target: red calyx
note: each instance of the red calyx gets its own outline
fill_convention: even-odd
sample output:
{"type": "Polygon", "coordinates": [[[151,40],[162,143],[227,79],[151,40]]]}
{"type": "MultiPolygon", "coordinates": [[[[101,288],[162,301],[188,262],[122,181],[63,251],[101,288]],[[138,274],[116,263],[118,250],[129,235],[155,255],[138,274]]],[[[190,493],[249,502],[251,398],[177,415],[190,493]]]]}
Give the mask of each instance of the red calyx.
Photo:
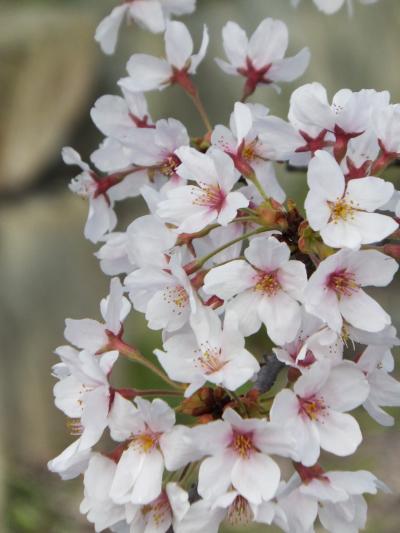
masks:
{"type": "Polygon", "coordinates": [[[300,134],[307,143],[303,146],[295,150],[299,153],[310,152],[314,155],[316,151],[324,148],[333,145],[333,141],[326,141],[325,137],[329,130],[325,129],[320,132],[318,136],[314,138],[304,131],[299,129],[300,134]]]}
{"type": "Polygon", "coordinates": [[[337,125],[335,125],[334,132],[336,139],[334,145],[334,156],[336,160],[340,163],[345,156],[346,155],[348,142],[353,138],[355,138],[365,132],[358,132],[350,133],[346,132],[341,128],[337,125]]]}
{"type": "Polygon", "coordinates": [[[259,69],[256,68],[248,57],[246,59],[246,67],[237,69],[238,73],[247,78],[246,79],[242,100],[247,99],[250,95],[254,93],[258,84],[267,84],[271,83],[271,79],[269,81],[266,75],[273,64],[269,64],[259,69]]]}
{"type": "Polygon", "coordinates": [[[306,484],[310,483],[314,479],[318,479],[322,481],[329,481],[329,478],[325,474],[325,472],[321,466],[317,464],[311,467],[306,467],[300,463],[294,463],[294,467],[300,476],[303,483],[306,484]]]}

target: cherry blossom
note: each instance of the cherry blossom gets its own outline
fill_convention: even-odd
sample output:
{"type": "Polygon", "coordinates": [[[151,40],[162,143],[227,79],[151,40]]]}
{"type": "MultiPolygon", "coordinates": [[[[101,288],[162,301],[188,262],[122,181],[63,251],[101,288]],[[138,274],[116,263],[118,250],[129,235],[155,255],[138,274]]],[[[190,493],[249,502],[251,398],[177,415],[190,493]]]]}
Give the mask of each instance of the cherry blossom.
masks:
{"type": "Polygon", "coordinates": [[[101,21],[96,30],[95,38],[99,43],[104,53],[109,54],[113,54],[115,50],[117,42],[119,30],[123,20],[126,17],[135,21],[146,29],[154,33],[159,33],[165,30],[166,20],[172,15],[182,15],[194,12],[196,0],[127,0],[122,5],[115,7],[109,15],[101,21]]]}
{"type": "Polygon", "coordinates": [[[367,378],[370,388],[370,392],[368,397],[363,406],[372,418],[384,426],[390,426],[394,425],[394,418],[383,410],[381,407],[400,406],[400,384],[390,373],[394,367],[394,362],[390,350],[384,346],[373,346],[371,345],[366,348],[357,362],[357,366],[363,371],[367,378]]]}
{"type": "MultiPolygon", "coordinates": [[[[279,20],[263,19],[249,38],[239,25],[229,20],[221,32],[227,61],[216,60],[225,73],[244,77],[244,90],[229,104],[232,114],[215,123],[193,77],[206,54],[210,38],[205,24],[198,54],[187,26],[170,18],[194,11],[196,0],[126,0],[99,24],[95,38],[106,53],[114,52],[120,26],[125,18],[155,33],[164,32],[165,59],[134,52],[127,64],[128,76],[118,81],[122,96],[106,94],[96,101],[89,114],[103,137],[89,157],[92,167],[72,148],[63,148],[64,163],[79,167],[80,173],[70,184],[70,190],[88,199],[89,211],[83,235],[97,245],[94,254],[104,275],[111,277],[109,295],[100,302],[101,318],[66,319],[64,335],[68,345],[56,348],[58,363],[53,366],[55,405],[67,416],[67,427],[74,440],[47,466],[65,480],[83,475],[84,495],[80,510],[97,531],[120,533],[218,533],[226,524],[251,527],[253,523],[275,526],[286,533],[312,533],[321,526],[331,533],[356,533],[366,525],[367,505],[364,495],[389,490],[369,471],[324,470],[327,452],[344,463],[370,435],[350,412],[361,406],[379,425],[392,426],[395,419],[385,408],[400,406],[400,382],[396,380],[393,348],[400,345],[392,318],[364,288],[389,286],[398,269],[400,198],[394,170],[400,158],[400,103],[391,103],[389,91],[339,89],[331,100],[323,84],[314,82],[294,88],[285,120],[258,102],[246,103],[258,86],[293,81],[304,73],[311,58],[307,47],[292,57],[285,57],[289,39],[287,26],[279,20]],[[165,107],[144,93],[176,85],[188,95],[200,119],[188,129],[179,119],[158,114],[165,107]],[[132,344],[136,312],[142,313],[145,327],[160,333],[141,339],[143,325],[136,329],[139,345],[132,344]],[[282,185],[295,181],[289,199],[282,185]],[[125,370],[122,361],[133,365],[133,375],[125,370]],[[146,381],[142,381],[139,367],[145,367],[146,381]],[[120,216],[119,201],[128,202],[120,216]]],[[[332,13],[344,6],[345,0],[313,0],[321,12],[332,13]]],[[[217,77],[208,80],[206,95],[220,83],[217,77]]],[[[186,113],[179,99],[174,108],[186,113]]]]}
{"type": "Polygon", "coordinates": [[[274,342],[281,344],[293,340],[300,326],[301,319],[300,306],[298,302],[301,298],[307,282],[306,272],[304,266],[301,262],[289,260],[290,251],[286,243],[281,243],[274,237],[258,237],[251,240],[250,245],[245,251],[245,260],[237,260],[229,262],[225,265],[213,269],[206,275],[204,290],[210,295],[214,294],[225,300],[229,300],[227,309],[236,313],[239,318],[239,325],[244,335],[249,335],[256,332],[260,328],[261,323],[265,323],[269,335],[274,342]]]}
{"type": "Polygon", "coordinates": [[[231,158],[221,151],[215,150],[207,154],[203,154],[189,147],[182,147],[175,152],[182,162],[176,172],[184,179],[193,181],[197,184],[178,187],[168,191],[166,200],[160,202],[157,214],[164,219],[176,225],[178,233],[193,233],[199,231],[208,225],[216,221],[224,227],[234,219],[239,209],[248,206],[248,201],[243,194],[237,191],[232,191],[240,176],[235,169],[231,158]]]}
{"type": "Polygon", "coordinates": [[[335,248],[359,248],[361,244],[366,244],[381,241],[397,229],[398,225],[391,217],[373,212],[387,203],[393,194],[394,188],[392,184],[376,177],[368,177],[351,180],[346,185],[345,178],[341,169],[332,156],[325,151],[317,151],[308,168],[308,184],[310,189],[305,202],[305,207],[310,226],[315,230],[319,230],[323,241],[328,245],[335,248]]]}
{"type": "Polygon", "coordinates": [[[340,333],[343,325],[343,319],[357,328],[371,332],[379,332],[392,322],[390,317],[377,302],[365,293],[362,287],[371,285],[380,287],[388,285],[399,268],[396,261],[381,253],[373,250],[354,251],[343,249],[321,262],[316,271],[311,277],[305,292],[305,306],[307,311],[323,319],[331,329],[340,333]]]}
{"type": "Polygon", "coordinates": [[[168,436],[173,430],[175,422],[175,413],[164,401],[157,399],[151,402],[139,397],[135,400],[137,408],[128,401],[123,401],[123,406],[120,410],[119,419],[115,421],[111,435],[115,440],[126,441],[127,445],[120,458],[110,488],[110,497],[116,503],[149,504],[159,496],[161,492],[163,471],[167,456],[167,467],[173,464],[176,448],[173,441],[168,441],[168,436]]]}
{"type": "Polygon", "coordinates": [[[369,392],[368,383],[363,374],[354,363],[345,361],[331,368],[331,364],[324,360],[314,364],[310,370],[301,376],[295,384],[293,391],[285,389],[278,393],[271,408],[271,422],[285,420],[296,438],[301,462],[307,466],[312,466],[318,460],[321,448],[336,455],[342,456],[351,455],[362,441],[362,435],[357,421],[350,415],[346,413],[362,404],[368,396],[369,392]]]}
{"type": "Polygon", "coordinates": [[[94,353],[106,348],[109,342],[109,333],[117,337],[121,331],[123,321],[130,312],[131,306],[127,298],[122,295],[124,291],[119,278],[112,278],[110,285],[110,294],[100,302],[100,308],[104,323],[91,319],[66,319],[66,325],[64,335],[67,341],[79,348],[94,353]]]}
{"type": "Polygon", "coordinates": [[[160,350],[155,351],[159,361],[171,379],[180,382],[190,384],[185,393],[186,398],[194,393],[208,381],[217,385],[221,385],[230,390],[235,390],[252,378],[259,369],[259,364],[252,354],[245,349],[245,341],[237,327],[237,317],[233,314],[227,314],[223,326],[219,322],[218,316],[213,313],[208,313],[207,323],[194,328],[194,333],[186,333],[170,337],[164,344],[164,352],[160,350]]]}
{"type": "Polygon", "coordinates": [[[262,21],[249,40],[244,30],[237,23],[230,21],[224,26],[222,33],[224,50],[229,62],[216,58],[217,63],[224,72],[231,75],[240,75],[246,78],[244,96],[250,96],[259,84],[270,84],[276,87],[276,83],[293,81],[304,73],[310,60],[310,54],[308,48],[304,48],[295,56],[288,58],[284,58],[288,45],[288,31],[286,25],[281,21],[268,18],[262,21]]]}
{"type": "Polygon", "coordinates": [[[135,92],[143,92],[157,89],[161,90],[173,83],[178,83],[187,87],[189,80],[188,75],[195,74],[198,67],[204,58],[207,50],[209,40],[207,28],[204,27],[202,42],[198,53],[193,55],[193,42],[189,32],[185,25],[180,22],[175,21],[167,23],[165,34],[165,43],[166,59],[162,59],[152,56],[144,54],[134,54],[130,59],[127,65],[129,77],[120,82],[120,86],[135,92]]]}
{"type": "Polygon", "coordinates": [[[294,443],[282,428],[264,420],[254,419],[242,419],[234,410],[227,408],[224,413],[222,420],[210,423],[195,430],[197,438],[204,443],[204,452],[208,457],[200,465],[198,491],[201,496],[207,499],[215,499],[222,495],[232,486],[237,492],[251,503],[260,504],[264,501],[270,501],[276,494],[280,479],[280,469],[274,460],[270,458],[269,454],[275,454],[283,456],[293,456],[294,443]]]}

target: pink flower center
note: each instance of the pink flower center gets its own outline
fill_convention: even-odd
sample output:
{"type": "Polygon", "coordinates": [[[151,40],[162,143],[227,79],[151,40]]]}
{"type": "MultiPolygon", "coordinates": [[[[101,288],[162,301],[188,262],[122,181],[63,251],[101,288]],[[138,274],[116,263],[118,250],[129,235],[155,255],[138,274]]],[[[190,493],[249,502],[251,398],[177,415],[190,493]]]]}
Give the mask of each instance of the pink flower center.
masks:
{"type": "Polygon", "coordinates": [[[252,433],[243,433],[236,431],[233,432],[232,440],[230,446],[234,451],[239,456],[244,459],[248,459],[253,451],[257,451],[253,443],[252,433]]]}
{"type": "Polygon", "coordinates": [[[299,414],[303,415],[313,421],[318,420],[325,410],[326,406],[323,399],[315,396],[310,396],[312,397],[304,398],[298,397],[299,405],[299,414]]]}
{"type": "Polygon", "coordinates": [[[167,516],[171,514],[171,507],[167,496],[164,490],[159,497],[155,501],[143,506],[141,510],[144,519],[147,524],[152,524],[157,527],[159,527],[166,520],[167,516]]]}
{"type": "Polygon", "coordinates": [[[222,356],[222,352],[221,348],[212,347],[207,344],[201,346],[201,350],[197,362],[200,367],[205,374],[212,374],[219,371],[225,366],[226,362],[222,356]]]}
{"type": "Polygon", "coordinates": [[[226,195],[224,191],[220,187],[216,185],[212,185],[200,184],[201,190],[202,191],[193,201],[194,205],[204,206],[220,211],[224,205],[226,199],[226,195]]]}
{"type": "Polygon", "coordinates": [[[172,177],[176,174],[176,170],[181,163],[181,160],[174,154],[170,154],[165,159],[160,167],[160,172],[164,175],[168,177],[172,177]]]}
{"type": "Polygon", "coordinates": [[[144,432],[133,437],[129,445],[130,446],[138,450],[143,453],[149,453],[158,447],[159,439],[161,435],[160,433],[155,433],[149,430],[144,432]]]}
{"type": "Polygon", "coordinates": [[[344,269],[333,272],[329,275],[327,281],[326,285],[329,289],[334,291],[338,296],[350,296],[354,293],[358,291],[360,287],[356,282],[354,273],[350,272],[344,269]]]}
{"type": "Polygon", "coordinates": [[[281,290],[281,286],[278,280],[277,271],[271,272],[263,272],[258,275],[254,290],[262,292],[269,296],[275,295],[281,290]]]}
{"type": "Polygon", "coordinates": [[[168,304],[174,306],[173,312],[179,315],[181,315],[184,310],[188,305],[189,297],[184,287],[180,286],[176,286],[174,287],[169,287],[164,290],[163,295],[163,300],[168,304]]]}

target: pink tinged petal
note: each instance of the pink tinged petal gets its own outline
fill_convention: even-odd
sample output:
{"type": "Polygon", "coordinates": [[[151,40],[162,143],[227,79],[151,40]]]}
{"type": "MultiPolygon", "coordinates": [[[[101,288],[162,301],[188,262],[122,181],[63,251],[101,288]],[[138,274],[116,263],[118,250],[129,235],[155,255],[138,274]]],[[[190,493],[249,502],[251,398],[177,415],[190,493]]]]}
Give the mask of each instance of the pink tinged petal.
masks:
{"type": "Polygon", "coordinates": [[[318,8],[322,11],[327,14],[332,14],[339,10],[343,5],[345,1],[346,0],[314,0],[314,2],[318,8]]]}
{"type": "Polygon", "coordinates": [[[145,458],[145,454],[140,453],[130,446],[123,453],[118,463],[114,478],[110,488],[110,497],[115,503],[124,504],[129,502],[132,489],[142,469],[145,458]]]}
{"type": "Polygon", "coordinates": [[[352,325],[361,329],[372,332],[379,332],[391,323],[391,318],[378,303],[363,291],[361,289],[349,296],[350,297],[344,296],[340,299],[339,304],[340,311],[344,319],[352,325]]]}
{"type": "Polygon", "coordinates": [[[400,382],[395,379],[382,368],[379,368],[369,374],[368,379],[371,389],[371,393],[370,397],[380,405],[387,406],[400,406],[400,382]]]}
{"type": "Polygon", "coordinates": [[[325,503],[324,507],[320,507],[319,512],[319,518],[323,527],[332,533],[357,533],[365,528],[367,521],[367,503],[362,496],[353,496],[348,501],[335,504],[328,502],[325,503]]]}
{"type": "Polygon", "coordinates": [[[281,266],[278,271],[278,280],[283,290],[297,300],[302,301],[305,289],[307,285],[307,275],[305,266],[301,261],[291,260],[281,266]]]}
{"type": "Polygon", "coordinates": [[[177,331],[186,323],[189,317],[190,311],[188,296],[183,287],[168,287],[162,291],[157,292],[149,301],[146,312],[146,318],[149,328],[155,330],[166,329],[166,331],[177,331]]]}
{"type": "Polygon", "coordinates": [[[183,489],[175,482],[168,482],[165,489],[172,511],[173,515],[179,523],[182,520],[190,508],[189,497],[188,493],[183,489]]]}
{"type": "Polygon", "coordinates": [[[199,471],[198,493],[204,498],[209,499],[213,499],[225,493],[231,485],[232,470],[237,460],[236,456],[232,453],[226,452],[207,458],[201,463],[199,471]]]}
{"type": "MultiPolygon", "coordinates": [[[[194,449],[198,449],[203,456],[214,454],[215,455],[222,455],[226,454],[226,448],[230,445],[232,438],[232,431],[231,422],[220,420],[196,426],[191,429],[191,436],[194,449]]],[[[224,418],[226,417],[231,409],[227,408],[223,414],[224,418]]],[[[238,419],[242,420],[240,416],[238,414],[238,419]]]]}
{"type": "Polygon", "coordinates": [[[151,402],[140,397],[136,397],[135,401],[139,409],[139,411],[147,426],[154,432],[166,432],[171,430],[175,423],[175,411],[164,401],[157,398],[151,402]]]}
{"type": "Polygon", "coordinates": [[[93,446],[99,441],[104,430],[107,426],[107,420],[109,409],[109,389],[104,387],[98,387],[98,388],[85,394],[83,399],[84,405],[81,418],[81,423],[84,429],[81,438],[81,444],[83,450],[93,446]]]}
{"type": "Polygon", "coordinates": [[[331,108],[328,102],[326,89],[319,83],[314,82],[300,87],[293,92],[290,100],[289,121],[301,127],[310,127],[315,129],[316,126],[322,129],[333,129],[335,123],[336,117],[331,108]]]}
{"type": "Polygon", "coordinates": [[[320,197],[330,201],[335,201],[343,195],[345,188],[345,181],[343,173],[340,167],[333,157],[327,151],[318,150],[309,164],[307,178],[308,184],[311,190],[320,195],[320,197]]]}
{"type": "Polygon", "coordinates": [[[272,341],[278,345],[282,345],[293,340],[297,333],[301,324],[301,309],[299,304],[282,290],[273,296],[264,296],[260,301],[258,305],[258,315],[267,328],[267,332],[272,341]]]}
{"type": "MultiPolygon", "coordinates": [[[[202,207],[197,209],[197,213],[190,217],[180,224],[177,230],[177,233],[195,233],[201,230],[216,220],[218,216],[218,211],[214,209],[204,208],[202,207]]],[[[192,206],[192,211],[196,211],[195,210],[192,206]]]]}
{"type": "Polygon", "coordinates": [[[180,176],[185,179],[197,182],[199,184],[214,185],[214,186],[218,185],[218,176],[215,163],[210,155],[201,153],[198,151],[188,146],[181,146],[176,152],[176,154],[183,163],[178,167],[177,171],[180,176]]]}
{"type": "Polygon", "coordinates": [[[343,488],[348,494],[355,495],[360,495],[366,493],[373,494],[377,494],[378,490],[379,481],[372,473],[362,470],[351,472],[332,471],[328,473],[329,478],[335,486],[343,488]]]}
{"type": "MultiPolygon", "coordinates": [[[[296,458],[296,450],[297,440],[295,434],[293,434],[289,425],[285,427],[286,420],[280,419],[280,423],[269,422],[256,429],[253,436],[253,440],[255,447],[263,453],[280,455],[282,456],[296,458]]],[[[296,412],[296,418],[298,413],[298,408],[296,412]]]]}
{"type": "Polygon", "coordinates": [[[262,322],[257,311],[259,302],[264,297],[255,291],[251,290],[246,290],[230,301],[227,306],[227,312],[234,312],[239,318],[239,326],[241,333],[245,336],[251,335],[260,329],[262,322]]]}
{"type": "Polygon", "coordinates": [[[237,182],[240,177],[240,173],[235,169],[234,164],[231,157],[221,150],[217,149],[211,149],[210,156],[213,160],[216,171],[217,183],[221,191],[225,194],[232,190],[232,189],[237,182]]]}
{"type": "MultiPolygon", "coordinates": [[[[329,223],[321,229],[320,233],[324,243],[334,248],[341,248],[343,247],[353,249],[358,249],[362,243],[362,236],[357,226],[353,222],[353,220],[349,221],[339,219],[329,223]]],[[[357,216],[363,213],[357,213],[356,216],[357,216]]]]}
{"type": "Polygon", "coordinates": [[[373,400],[369,398],[363,405],[364,408],[372,419],[376,421],[379,424],[386,427],[392,427],[395,423],[395,418],[387,413],[378,405],[373,400]]]}
{"type": "Polygon", "coordinates": [[[353,363],[349,361],[344,361],[331,369],[329,376],[321,391],[324,400],[329,407],[340,412],[344,412],[352,410],[361,405],[368,397],[370,389],[368,382],[362,371],[353,363]]]}
{"type": "Polygon", "coordinates": [[[130,14],[136,21],[141,26],[154,33],[159,33],[165,30],[165,23],[161,3],[157,0],[136,0],[130,3],[130,14]]]}
{"type": "Polygon", "coordinates": [[[246,349],[230,355],[230,360],[225,365],[222,370],[223,377],[222,378],[222,385],[229,390],[233,391],[243,385],[259,371],[260,367],[256,359],[246,349]]]}
{"type": "Polygon", "coordinates": [[[48,462],[47,467],[51,472],[58,473],[63,480],[67,480],[75,478],[85,471],[88,465],[92,453],[90,449],[80,450],[80,438],[66,448],[60,455],[48,462]]]}
{"type": "Polygon", "coordinates": [[[240,102],[236,102],[234,107],[233,118],[237,139],[238,145],[242,142],[248,134],[252,127],[253,123],[253,119],[252,114],[250,109],[247,105],[240,102]]]}
{"type": "Polygon", "coordinates": [[[126,79],[123,86],[129,90],[136,92],[142,92],[157,89],[161,90],[167,85],[172,75],[172,70],[167,61],[145,54],[134,54],[127,63],[127,68],[130,78],[126,79]]]}
{"type": "Polygon", "coordinates": [[[237,23],[230,21],[224,26],[222,33],[223,39],[223,45],[225,53],[229,61],[235,68],[245,66],[248,46],[248,40],[245,32],[237,23]]]}
{"type": "Polygon", "coordinates": [[[259,69],[279,60],[283,58],[288,46],[288,30],[286,24],[278,20],[274,20],[270,18],[265,18],[259,25],[251,37],[249,43],[248,54],[254,66],[259,69]]]}
{"type": "Polygon", "coordinates": [[[108,203],[105,197],[102,195],[89,201],[89,211],[87,221],[85,225],[84,232],[85,237],[92,242],[96,243],[107,233],[113,230],[117,223],[117,218],[113,209],[108,203]]]}
{"type": "Polygon", "coordinates": [[[106,334],[104,325],[94,320],[90,319],[75,320],[73,319],[66,319],[64,334],[66,340],[79,348],[95,352],[108,344],[108,338],[106,334]]]}
{"type": "Polygon", "coordinates": [[[304,140],[293,126],[293,125],[277,117],[269,116],[262,121],[262,130],[260,133],[260,137],[266,150],[268,150],[268,157],[273,160],[289,159],[292,153],[298,148],[304,145],[304,140]]]}
{"type": "Polygon", "coordinates": [[[175,66],[178,70],[182,70],[193,53],[193,42],[190,34],[186,26],[182,22],[176,21],[171,21],[167,23],[165,35],[165,40],[166,56],[169,64],[175,66]]]}
{"type": "Polygon", "coordinates": [[[118,393],[116,393],[109,413],[109,420],[108,420],[111,437],[114,441],[122,442],[128,439],[132,434],[136,434],[144,431],[145,427],[143,420],[139,415],[138,410],[131,401],[124,398],[118,393]]]}
{"type": "Polygon", "coordinates": [[[273,63],[267,74],[268,79],[274,82],[291,82],[303,75],[309,65],[311,56],[309,48],[305,47],[293,57],[285,58],[273,63]]]}
{"type": "Polygon", "coordinates": [[[320,437],[321,448],[329,452],[339,456],[347,456],[354,453],[362,441],[362,434],[358,423],[355,418],[348,414],[342,413],[327,409],[323,418],[317,420],[315,423],[318,429],[320,437]]]}
{"type": "Polygon", "coordinates": [[[375,250],[363,250],[359,252],[351,254],[347,259],[349,269],[355,273],[357,283],[363,286],[369,286],[369,285],[381,287],[388,285],[392,280],[399,267],[395,260],[375,250]]]}
{"type": "Polygon", "coordinates": [[[164,463],[162,455],[158,450],[151,451],[153,452],[143,454],[144,456],[142,467],[135,481],[131,495],[130,501],[135,504],[147,504],[159,496],[162,486],[162,479],[164,468],[164,463]]]}
{"type": "Polygon", "coordinates": [[[119,30],[123,19],[128,9],[128,5],[125,4],[120,6],[115,7],[107,17],[101,21],[96,30],[95,36],[95,40],[100,43],[101,48],[103,52],[110,55],[114,53],[116,46],[119,30]]]}
{"type": "Polygon", "coordinates": [[[105,325],[107,329],[115,334],[118,334],[121,328],[121,322],[129,312],[130,308],[130,304],[126,307],[123,296],[124,291],[119,278],[112,278],[110,285],[110,293],[102,310],[102,313],[106,323],[105,325]],[[121,316],[124,306],[124,314],[122,318],[121,316]]]}
{"type": "Polygon", "coordinates": [[[290,251],[286,243],[280,243],[276,238],[272,237],[267,238],[262,236],[260,237],[256,237],[251,240],[248,248],[246,249],[244,254],[247,260],[258,269],[268,272],[274,271],[289,260],[290,256],[290,251]]]}
{"type": "Polygon", "coordinates": [[[216,146],[225,152],[232,153],[236,152],[237,145],[237,141],[235,137],[232,133],[230,129],[225,126],[221,125],[216,125],[212,133],[211,140],[212,145],[216,146]]]}
{"type": "Polygon", "coordinates": [[[331,482],[331,478],[330,474],[325,476],[329,479],[319,479],[317,478],[312,480],[307,484],[301,485],[300,490],[302,494],[307,495],[316,499],[314,500],[325,502],[323,501],[337,502],[344,501],[348,500],[349,496],[346,490],[342,489],[334,484],[334,482],[331,482]]]}
{"type": "Polygon", "coordinates": [[[215,61],[222,71],[229,75],[233,75],[238,76],[239,74],[236,67],[235,67],[223,60],[215,57],[215,61]]]}
{"type": "Polygon", "coordinates": [[[228,194],[225,199],[221,208],[220,208],[217,220],[223,226],[225,226],[235,218],[239,209],[249,206],[249,200],[241,193],[236,191],[228,194]]]}
{"type": "Polygon", "coordinates": [[[360,209],[368,211],[374,211],[378,209],[388,202],[391,198],[393,196],[394,188],[393,184],[380,178],[370,177],[350,180],[347,186],[346,193],[346,198],[353,202],[354,206],[360,209]]]}
{"type": "Polygon", "coordinates": [[[133,172],[125,177],[122,182],[114,186],[110,189],[108,194],[111,201],[119,201],[124,200],[131,197],[136,197],[141,194],[141,190],[143,186],[149,183],[148,171],[146,169],[141,171],[133,172]]]}
{"type": "Polygon", "coordinates": [[[347,226],[353,229],[359,233],[361,244],[368,244],[382,241],[384,239],[393,233],[398,229],[399,225],[392,217],[381,214],[356,211],[348,222],[347,226]]]}
{"type": "Polygon", "coordinates": [[[65,415],[73,419],[81,417],[83,405],[82,404],[82,395],[84,391],[81,381],[78,380],[72,375],[62,379],[55,384],[53,391],[55,399],[55,406],[66,414],[65,415]]]}
{"type": "Polygon", "coordinates": [[[91,110],[90,114],[93,121],[96,126],[104,135],[113,137],[118,135],[120,131],[133,126],[132,120],[129,116],[129,109],[125,99],[119,96],[106,95],[99,98],[95,103],[91,110]]]}
{"type": "Polygon", "coordinates": [[[313,190],[309,191],[305,200],[305,208],[307,216],[307,219],[312,229],[316,230],[320,230],[325,227],[328,223],[331,216],[331,211],[327,202],[325,198],[318,193],[313,190]]]}
{"type": "Polygon", "coordinates": [[[207,294],[211,295],[215,294],[223,299],[227,299],[231,298],[235,295],[241,293],[254,285],[254,281],[255,271],[245,260],[235,260],[223,265],[216,267],[209,271],[204,280],[204,290],[207,294]]]}
{"type": "Polygon", "coordinates": [[[342,328],[343,322],[339,306],[339,303],[336,294],[332,291],[325,289],[320,291],[323,297],[320,302],[313,303],[312,299],[315,294],[319,294],[309,283],[306,293],[305,305],[308,312],[318,317],[327,322],[327,324],[330,328],[340,334],[342,328]]]}
{"type": "Polygon", "coordinates": [[[316,394],[322,394],[323,389],[329,378],[331,371],[331,366],[330,362],[326,360],[322,360],[313,364],[308,372],[301,376],[296,382],[294,388],[295,393],[302,398],[306,398],[314,396],[316,394]]]}
{"type": "Polygon", "coordinates": [[[208,47],[209,43],[209,35],[207,26],[204,25],[203,31],[203,35],[201,45],[199,50],[197,54],[193,54],[191,58],[190,65],[188,72],[191,74],[195,74],[199,65],[203,60],[207,52],[208,47]]]}
{"type": "Polygon", "coordinates": [[[288,421],[296,419],[298,415],[299,409],[299,402],[295,394],[291,390],[287,389],[283,389],[283,390],[279,392],[275,398],[271,408],[270,415],[271,422],[278,423],[282,422],[282,420],[288,421]]]}
{"type": "Polygon", "coordinates": [[[166,469],[170,471],[175,471],[185,466],[190,462],[198,460],[203,457],[203,453],[198,448],[194,439],[190,428],[183,426],[175,426],[172,431],[163,434],[160,438],[160,446],[164,459],[166,469]]]}
{"type": "Polygon", "coordinates": [[[237,460],[232,471],[232,483],[235,489],[245,498],[250,502],[256,504],[261,504],[262,501],[269,501],[274,497],[278,488],[280,480],[280,470],[277,464],[267,455],[256,452],[251,454],[249,458],[237,460]]]}

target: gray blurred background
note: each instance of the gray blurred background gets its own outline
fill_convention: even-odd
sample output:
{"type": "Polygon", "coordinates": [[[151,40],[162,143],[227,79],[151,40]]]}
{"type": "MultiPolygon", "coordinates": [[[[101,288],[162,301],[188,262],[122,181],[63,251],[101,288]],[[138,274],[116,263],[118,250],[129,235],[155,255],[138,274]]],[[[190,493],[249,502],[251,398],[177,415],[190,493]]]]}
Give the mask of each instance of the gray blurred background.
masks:
{"type": "MultiPolygon", "coordinates": [[[[68,192],[67,185],[75,170],[62,166],[59,149],[64,145],[72,145],[87,159],[102,137],[90,122],[89,109],[98,97],[104,94],[119,94],[114,82],[125,74],[125,64],[132,52],[163,53],[162,37],[143,32],[135,26],[123,28],[117,54],[109,59],[100,53],[93,38],[96,25],[115,4],[114,0],[0,0],[0,333],[1,343],[0,402],[0,533],[81,533],[92,530],[79,515],[78,508],[82,493],[81,480],[64,482],[46,471],[46,462],[61,451],[72,439],[65,428],[65,417],[53,407],[50,368],[56,361],[53,351],[63,340],[64,317],[98,317],[98,300],[107,293],[108,280],[101,272],[93,253],[97,248],[84,240],[82,232],[88,205],[68,192]]],[[[273,114],[286,115],[289,94],[298,84],[321,81],[332,94],[342,87],[389,89],[394,102],[400,101],[399,54],[400,4],[399,0],[382,0],[376,5],[365,7],[357,5],[354,18],[349,19],[345,9],[331,18],[320,14],[309,0],[303,0],[298,10],[290,8],[290,0],[199,0],[196,15],[184,19],[199,44],[203,22],[208,24],[212,41],[207,60],[199,70],[198,81],[202,95],[214,123],[226,123],[234,102],[241,94],[241,80],[223,75],[213,61],[213,57],[222,55],[220,31],[227,19],[235,20],[251,32],[262,18],[269,16],[283,19],[289,26],[291,40],[289,50],[291,54],[308,44],[312,54],[311,66],[300,81],[285,86],[280,97],[268,88],[260,89],[253,100],[267,105],[273,114]]],[[[371,469],[393,488],[393,495],[374,498],[371,502],[369,533],[397,533],[400,529],[399,433],[396,429],[383,429],[360,414],[368,429],[367,440],[352,459],[325,462],[330,467],[371,469]]],[[[191,103],[174,88],[149,96],[153,119],[174,115],[184,122],[193,136],[203,132],[191,103]]],[[[147,333],[142,317],[135,315],[127,329],[134,342],[149,355],[160,337],[147,333]]],[[[291,197],[301,201],[305,193],[305,175],[290,174],[281,178],[291,197]]],[[[377,294],[380,301],[393,312],[399,327],[398,288],[395,284],[394,290],[377,294]]],[[[127,201],[120,210],[121,229],[144,209],[140,202],[127,201]]],[[[136,370],[127,377],[137,382],[148,380],[147,374],[136,370]]],[[[398,183],[397,171],[392,177],[398,183]]]]}

